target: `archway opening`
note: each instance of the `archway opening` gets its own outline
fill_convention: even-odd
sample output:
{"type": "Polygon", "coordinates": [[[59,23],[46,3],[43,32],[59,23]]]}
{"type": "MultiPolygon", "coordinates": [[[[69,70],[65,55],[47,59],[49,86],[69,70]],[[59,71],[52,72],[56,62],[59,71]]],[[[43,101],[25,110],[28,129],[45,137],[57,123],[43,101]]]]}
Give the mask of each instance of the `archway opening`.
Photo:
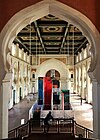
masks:
{"type": "Polygon", "coordinates": [[[57,70],[53,69],[52,69],[48,71],[47,70],[46,77],[51,77],[53,79],[58,79],[59,81],[60,77],[60,74],[57,70]]]}
{"type": "MultiPolygon", "coordinates": [[[[11,19],[2,32],[2,37],[4,37],[2,41],[1,42],[3,57],[3,65],[4,63],[3,69],[9,71],[9,67],[8,62],[11,60],[8,60],[9,51],[9,47],[10,49],[12,43],[15,38],[16,34],[18,34],[21,30],[24,27],[30,23],[32,22],[30,21],[35,21],[37,19],[46,15],[46,13],[51,14],[60,18],[66,21],[68,20],[69,22],[73,24],[77,27],[82,30],[83,34],[88,38],[90,45],[91,43],[92,51],[92,56],[91,54],[92,59],[90,67],[90,71],[95,72],[93,73],[98,81],[100,80],[100,76],[99,78],[97,74],[98,73],[98,69],[96,67],[96,52],[98,51],[98,47],[97,47],[100,43],[96,38],[98,35],[98,33],[96,29],[92,23],[90,24],[89,25],[90,21],[87,18],[82,15],[80,17],[82,18],[79,18],[80,13],[77,13],[79,12],[75,10],[75,14],[74,11],[72,16],[72,13],[69,11],[73,11],[73,9],[66,6],[66,11],[63,4],[61,6],[61,3],[53,1],[53,3],[52,4],[48,2],[49,6],[49,7],[45,5],[48,4],[43,1],[43,2],[38,5],[37,4],[37,9],[35,9],[37,11],[34,11],[34,9],[35,5],[33,5],[30,9],[32,8],[33,10],[31,12],[27,13],[27,7],[24,11],[24,17],[23,15],[23,11],[20,12],[11,19]],[[34,13],[36,14],[33,18],[32,13],[34,13]],[[18,17],[17,16],[21,17],[21,21],[18,17]],[[11,25],[9,29],[9,22],[10,24],[11,22],[10,26],[11,25]],[[93,26],[95,28],[90,28],[93,26]],[[55,8],[54,6],[53,4],[55,4],[55,8]],[[95,33],[94,35],[94,31],[95,29],[95,33]],[[60,5],[61,7],[58,6],[60,5]],[[26,15],[26,19],[25,17],[26,15]],[[65,10],[62,10],[63,9],[65,10]],[[85,20],[86,19],[88,20],[85,20]]],[[[54,30],[54,28],[52,28],[49,30],[54,30]]]]}

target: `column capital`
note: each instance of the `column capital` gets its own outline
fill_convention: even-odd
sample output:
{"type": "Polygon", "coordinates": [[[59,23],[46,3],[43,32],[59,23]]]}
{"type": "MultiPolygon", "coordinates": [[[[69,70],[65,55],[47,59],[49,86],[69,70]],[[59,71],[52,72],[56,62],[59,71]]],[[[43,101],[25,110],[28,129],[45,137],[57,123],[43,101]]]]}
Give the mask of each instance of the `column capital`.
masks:
{"type": "Polygon", "coordinates": [[[92,72],[88,70],[88,74],[90,78],[91,79],[93,80],[91,81],[97,82],[96,78],[94,76],[93,72],[92,72]]]}
{"type": "Polygon", "coordinates": [[[10,81],[12,78],[12,74],[14,73],[10,72],[7,72],[3,80],[3,82],[6,81],[10,81]]]}

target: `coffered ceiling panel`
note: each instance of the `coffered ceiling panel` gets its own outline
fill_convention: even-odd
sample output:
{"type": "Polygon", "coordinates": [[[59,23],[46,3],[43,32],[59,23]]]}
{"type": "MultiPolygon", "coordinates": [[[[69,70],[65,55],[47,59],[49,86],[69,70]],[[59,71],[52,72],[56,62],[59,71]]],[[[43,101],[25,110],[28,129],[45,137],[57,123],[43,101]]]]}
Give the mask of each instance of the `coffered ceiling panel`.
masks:
{"type": "Polygon", "coordinates": [[[52,15],[48,15],[44,17],[43,17],[32,23],[28,25],[20,31],[14,41],[14,43],[19,43],[19,47],[24,49],[25,52],[28,52],[28,54],[32,54],[33,55],[37,53],[38,54],[64,54],[77,55],[82,49],[86,47],[86,45],[88,42],[85,36],[83,36],[82,32],[76,27],[75,26],[52,15]]]}

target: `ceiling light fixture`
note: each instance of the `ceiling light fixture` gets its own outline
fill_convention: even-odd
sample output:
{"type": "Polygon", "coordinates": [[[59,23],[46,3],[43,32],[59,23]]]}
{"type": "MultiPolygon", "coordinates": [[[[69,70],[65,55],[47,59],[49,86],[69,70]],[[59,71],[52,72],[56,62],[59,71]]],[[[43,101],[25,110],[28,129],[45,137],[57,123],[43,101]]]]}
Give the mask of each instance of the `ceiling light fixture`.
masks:
{"type": "Polygon", "coordinates": [[[31,22],[30,24],[30,31],[29,29],[30,33],[30,38],[29,36],[30,44],[29,42],[30,49],[29,47],[30,52],[29,52],[31,56],[31,22]]]}
{"type": "Polygon", "coordinates": [[[30,30],[28,31],[30,31],[29,44],[29,49],[30,61],[31,66],[32,64],[32,57],[31,44],[31,22],[30,24],[30,30]]]}
{"type": "MultiPolygon", "coordinates": [[[[36,66],[37,64],[37,29],[36,30],[36,66]]],[[[37,28],[37,26],[35,27],[37,28]]]]}

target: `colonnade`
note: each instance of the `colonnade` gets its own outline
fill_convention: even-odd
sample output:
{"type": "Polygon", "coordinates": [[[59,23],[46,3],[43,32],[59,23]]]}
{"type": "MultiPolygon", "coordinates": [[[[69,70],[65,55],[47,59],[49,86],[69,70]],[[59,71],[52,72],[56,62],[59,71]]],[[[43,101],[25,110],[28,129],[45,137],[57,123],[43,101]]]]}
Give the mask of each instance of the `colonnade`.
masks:
{"type": "Polygon", "coordinates": [[[92,82],[88,74],[89,67],[91,62],[91,57],[89,53],[88,52],[89,46],[83,50],[82,51],[82,52],[78,54],[79,55],[75,57],[77,58],[78,56],[78,59],[75,64],[75,68],[74,81],[74,86],[75,92],[79,94],[82,98],[86,100],[87,102],[92,104],[92,82]],[[79,59],[80,58],[81,56],[81,59],[79,59]]]}
{"type": "Polygon", "coordinates": [[[8,109],[12,108],[14,104],[18,103],[18,102],[26,96],[27,96],[28,93],[31,92],[31,82],[30,84],[31,78],[31,73],[30,62],[30,58],[28,54],[23,51],[23,49],[20,49],[18,44],[12,44],[12,49],[10,57],[10,70],[12,74],[11,81],[10,80],[11,84],[11,88],[9,97],[8,102],[8,109]]]}

